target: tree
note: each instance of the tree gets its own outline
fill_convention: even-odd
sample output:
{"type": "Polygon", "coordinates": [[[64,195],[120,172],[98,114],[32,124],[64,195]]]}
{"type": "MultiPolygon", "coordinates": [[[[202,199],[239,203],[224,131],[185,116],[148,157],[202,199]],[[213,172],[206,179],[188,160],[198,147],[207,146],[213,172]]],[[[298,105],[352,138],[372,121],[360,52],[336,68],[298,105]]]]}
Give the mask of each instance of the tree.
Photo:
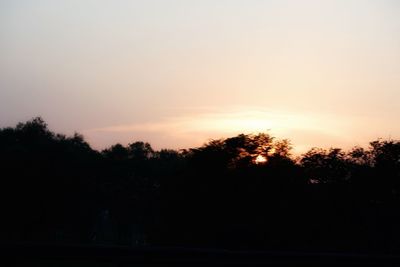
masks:
{"type": "Polygon", "coordinates": [[[347,167],[348,163],[346,159],[346,155],[341,149],[337,148],[331,148],[328,150],[317,148],[313,148],[302,156],[300,163],[303,168],[308,176],[309,181],[315,183],[331,183],[344,182],[348,181],[349,177],[349,173],[347,167]]]}
{"type": "Polygon", "coordinates": [[[102,151],[102,154],[107,158],[113,160],[120,161],[127,160],[129,155],[129,151],[127,148],[120,144],[115,144],[109,148],[102,151]]]}
{"type": "Polygon", "coordinates": [[[128,145],[128,157],[133,160],[136,160],[141,161],[146,160],[150,158],[154,155],[154,151],[149,143],[145,142],[138,141],[128,145]]]}

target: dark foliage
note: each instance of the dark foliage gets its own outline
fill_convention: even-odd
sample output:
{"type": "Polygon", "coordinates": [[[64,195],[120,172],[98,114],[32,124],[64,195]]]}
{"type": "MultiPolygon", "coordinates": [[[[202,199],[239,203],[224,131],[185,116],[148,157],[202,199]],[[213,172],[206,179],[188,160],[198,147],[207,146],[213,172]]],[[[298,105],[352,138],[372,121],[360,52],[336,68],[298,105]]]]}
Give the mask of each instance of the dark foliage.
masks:
{"type": "Polygon", "coordinates": [[[182,151],[166,150],[155,151],[148,143],[134,142],[126,146],[117,144],[101,152],[93,150],[81,135],[65,136],[51,132],[40,117],[13,127],[0,129],[0,145],[2,214],[0,236],[2,242],[102,243],[118,245],[137,245],[147,243],[151,245],[244,249],[375,251],[397,251],[400,247],[400,142],[393,140],[379,140],[371,142],[368,149],[357,147],[347,152],[337,148],[327,150],[314,148],[295,160],[291,155],[290,141],[276,139],[267,134],[249,135],[242,134],[231,138],[211,141],[201,147],[182,151]]]}

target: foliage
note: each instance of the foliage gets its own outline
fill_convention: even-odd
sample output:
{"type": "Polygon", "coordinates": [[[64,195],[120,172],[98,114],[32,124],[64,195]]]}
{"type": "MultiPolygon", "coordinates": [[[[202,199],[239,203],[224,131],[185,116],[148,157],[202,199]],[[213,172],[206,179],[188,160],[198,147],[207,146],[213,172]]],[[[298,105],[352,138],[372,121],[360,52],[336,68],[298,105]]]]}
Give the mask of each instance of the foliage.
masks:
{"type": "Polygon", "coordinates": [[[212,140],[200,147],[179,151],[166,149],[154,150],[149,143],[137,141],[126,145],[116,144],[100,152],[93,150],[79,133],[69,136],[52,133],[40,117],[13,127],[0,129],[0,160],[3,173],[1,181],[1,195],[6,206],[2,214],[5,225],[1,230],[2,241],[15,242],[21,241],[93,243],[98,241],[99,218],[108,213],[113,230],[111,244],[130,245],[136,229],[142,229],[148,243],[156,245],[174,245],[243,248],[298,249],[399,249],[400,233],[397,229],[400,222],[400,142],[395,140],[378,140],[371,142],[368,148],[355,147],[348,152],[335,147],[329,149],[313,148],[296,160],[291,155],[292,146],[288,140],[279,140],[265,133],[255,134],[244,134],[224,139],[212,140]],[[266,160],[257,162],[259,156],[266,160]]]}

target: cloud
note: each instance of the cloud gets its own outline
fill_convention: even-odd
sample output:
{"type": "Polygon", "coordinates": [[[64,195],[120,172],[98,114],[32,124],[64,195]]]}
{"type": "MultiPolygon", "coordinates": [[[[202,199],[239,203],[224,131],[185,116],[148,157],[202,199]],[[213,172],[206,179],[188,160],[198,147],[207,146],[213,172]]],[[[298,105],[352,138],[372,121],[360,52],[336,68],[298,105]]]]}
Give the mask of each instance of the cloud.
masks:
{"type": "Polygon", "coordinates": [[[103,148],[114,143],[120,142],[124,144],[137,140],[150,141],[155,148],[184,148],[203,145],[202,144],[208,140],[232,136],[242,133],[251,133],[268,132],[274,136],[281,138],[289,138],[302,150],[311,147],[313,141],[317,146],[329,141],[335,143],[343,137],[343,132],[340,131],[341,127],[335,127],[335,123],[331,120],[329,120],[330,127],[326,129],[327,123],[324,118],[307,114],[299,114],[280,111],[273,111],[263,108],[234,107],[229,109],[221,110],[207,108],[180,112],[186,114],[167,117],[154,121],[150,121],[143,123],[135,123],[110,126],[85,130],[83,133],[96,148],[103,148]]]}

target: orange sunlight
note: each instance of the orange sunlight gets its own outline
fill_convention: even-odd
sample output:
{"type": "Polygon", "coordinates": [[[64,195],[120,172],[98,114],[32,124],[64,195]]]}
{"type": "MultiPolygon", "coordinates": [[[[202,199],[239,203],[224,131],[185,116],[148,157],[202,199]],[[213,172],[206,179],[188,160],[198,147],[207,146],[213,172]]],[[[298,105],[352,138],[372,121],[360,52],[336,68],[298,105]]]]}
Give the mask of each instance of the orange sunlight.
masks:
{"type": "Polygon", "coordinates": [[[255,163],[258,164],[262,164],[267,162],[267,158],[262,155],[258,155],[255,159],[255,163]]]}

